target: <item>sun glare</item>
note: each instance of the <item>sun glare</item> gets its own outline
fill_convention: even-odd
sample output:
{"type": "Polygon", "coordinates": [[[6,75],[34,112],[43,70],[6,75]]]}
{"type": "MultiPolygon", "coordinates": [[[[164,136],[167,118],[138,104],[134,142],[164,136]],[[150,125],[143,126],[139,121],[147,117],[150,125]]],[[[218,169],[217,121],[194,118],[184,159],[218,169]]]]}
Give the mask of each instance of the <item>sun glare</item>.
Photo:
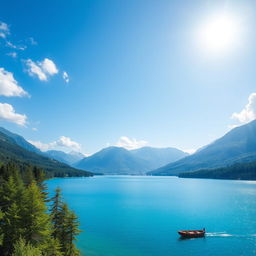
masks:
{"type": "Polygon", "coordinates": [[[236,17],[229,14],[219,14],[221,15],[216,15],[212,17],[205,21],[203,25],[200,26],[198,33],[199,42],[202,49],[212,52],[224,52],[232,49],[237,46],[240,39],[240,25],[236,17]]]}

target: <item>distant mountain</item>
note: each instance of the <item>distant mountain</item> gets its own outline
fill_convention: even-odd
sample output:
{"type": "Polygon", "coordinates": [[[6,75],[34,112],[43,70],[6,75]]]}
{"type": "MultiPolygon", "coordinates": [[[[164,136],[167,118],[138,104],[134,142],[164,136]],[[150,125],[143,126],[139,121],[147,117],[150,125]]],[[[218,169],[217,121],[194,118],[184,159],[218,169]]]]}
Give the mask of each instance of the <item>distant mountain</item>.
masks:
{"type": "Polygon", "coordinates": [[[65,163],[71,166],[73,165],[82,159],[85,158],[85,155],[81,154],[82,153],[71,151],[73,152],[67,153],[66,153],[62,151],[54,150],[50,150],[43,153],[50,158],[52,158],[59,161],[63,163],[65,163]]]}
{"type": "Polygon", "coordinates": [[[40,154],[42,154],[42,152],[36,147],[30,143],[21,136],[17,134],[15,134],[2,127],[0,127],[0,132],[6,135],[14,140],[16,144],[29,151],[34,152],[40,154]]]}
{"type": "Polygon", "coordinates": [[[171,162],[177,161],[186,156],[189,154],[175,148],[159,148],[147,147],[143,147],[138,149],[132,150],[130,151],[133,155],[146,161],[149,165],[150,170],[163,166],[171,162]]]}
{"type": "Polygon", "coordinates": [[[196,171],[183,173],[179,174],[179,177],[184,178],[200,178],[221,179],[227,179],[248,180],[256,180],[256,161],[248,163],[237,163],[227,167],[223,167],[214,169],[204,169],[196,171]]]}
{"type": "Polygon", "coordinates": [[[33,150],[33,146],[30,147],[24,140],[21,136],[10,133],[11,137],[7,135],[7,130],[5,130],[4,133],[0,131],[0,163],[6,163],[10,161],[13,161],[19,164],[34,165],[42,168],[52,176],[90,176],[93,174],[86,171],[78,170],[58,161],[42,156],[43,155],[28,150],[19,145],[20,144],[33,150]]]}
{"type": "Polygon", "coordinates": [[[129,174],[133,175],[140,174],[145,174],[145,172],[149,170],[149,164],[144,160],[136,157],[129,151],[123,148],[119,147],[108,147],[98,152],[91,156],[87,157],[83,159],[75,165],[78,168],[94,172],[106,174],[129,174]]]}
{"type": "Polygon", "coordinates": [[[186,172],[210,168],[215,168],[227,166],[236,163],[246,162],[250,162],[256,160],[256,120],[248,124],[235,128],[219,139],[217,140],[193,154],[173,163],[167,165],[148,173],[150,175],[175,175],[186,172]]]}
{"type": "Polygon", "coordinates": [[[74,166],[76,167],[94,172],[98,172],[106,174],[122,174],[139,175],[144,174],[148,171],[156,167],[160,167],[167,162],[173,161],[181,158],[187,154],[177,149],[169,148],[164,149],[147,147],[129,151],[123,148],[119,147],[108,147],[98,152],[91,156],[87,157],[83,159],[74,166]]]}

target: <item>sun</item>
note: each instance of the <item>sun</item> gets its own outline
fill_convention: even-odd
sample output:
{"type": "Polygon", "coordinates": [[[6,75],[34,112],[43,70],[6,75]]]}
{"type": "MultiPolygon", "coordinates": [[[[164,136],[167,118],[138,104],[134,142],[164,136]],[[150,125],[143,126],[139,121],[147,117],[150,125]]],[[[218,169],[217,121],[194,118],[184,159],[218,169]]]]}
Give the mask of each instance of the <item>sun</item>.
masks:
{"type": "Polygon", "coordinates": [[[208,51],[213,53],[229,51],[230,50],[237,46],[240,39],[240,24],[237,17],[230,14],[225,13],[221,14],[215,15],[209,18],[199,27],[197,36],[199,40],[200,48],[208,51]]]}

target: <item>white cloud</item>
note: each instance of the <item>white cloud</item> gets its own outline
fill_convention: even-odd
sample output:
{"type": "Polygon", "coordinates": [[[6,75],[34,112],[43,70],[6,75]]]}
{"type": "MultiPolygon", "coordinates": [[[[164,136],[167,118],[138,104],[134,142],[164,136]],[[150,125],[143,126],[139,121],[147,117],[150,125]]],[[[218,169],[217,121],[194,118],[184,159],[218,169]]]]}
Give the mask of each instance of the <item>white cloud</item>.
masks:
{"type": "Polygon", "coordinates": [[[17,81],[14,79],[13,74],[13,73],[7,71],[3,68],[0,68],[0,95],[7,96],[7,97],[16,96],[20,97],[24,96],[28,96],[28,93],[24,91],[22,87],[19,86],[17,81]]]}
{"type": "Polygon", "coordinates": [[[9,32],[9,28],[8,24],[4,23],[5,22],[0,22],[0,30],[7,32],[9,32]]]}
{"type": "Polygon", "coordinates": [[[17,57],[17,53],[15,52],[10,52],[5,55],[9,56],[13,58],[16,58],[17,57]]]}
{"type": "Polygon", "coordinates": [[[51,60],[47,58],[46,58],[41,62],[39,62],[39,64],[44,72],[50,75],[54,75],[58,73],[58,70],[54,62],[51,60]]]}
{"type": "Polygon", "coordinates": [[[0,103],[0,119],[15,123],[22,126],[25,126],[27,118],[26,115],[16,113],[15,110],[12,105],[5,103],[0,103]]]}
{"type": "Polygon", "coordinates": [[[38,131],[38,129],[34,127],[32,127],[33,132],[34,131],[38,131]]]}
{"type": "Polygon", "coordinates": [[[71,140],[71,138],[65,136],[61,136],[57,141],[53,142],[54,143],[52,144],[57,146],[70,148],[78,151],[78,150],[82,149],[81,148],[80,144],[76,142],[71,140]]]}
{"type": "Polygon", "coordinates": [[[25,62],[28,68],[27,72],[28,70],[29,75],[34,76],[36,75],[41,81],[47,81],[49,77],[54,75],[58,73],[59,72],[54,62],[51,60],[47,58],[46,57],[43,61],[39,61],[35,62],[30,59],[26,60],[25,62]]]}
{"type": "Polygon", "coordinates": [[[28,47],[24,45],[15,45],[9,41],[7,41],[6,43],[6,47],[7,46],[14,49],[21,50],[23,51],[24,50],[28,47]]]}
{"type": "Polygon", "coordinates": [[[6,38],[6,34],[2,32],[0,32],[0,37],[2,38],[6,38]]]}
{"type": "Polygon", "coordinates": [[[62,148],[71,150],[80,151],[81,149],[81,145],[78,143],[74,141],[73,142],[71,138],[65,136],[61,136],[58,140],[48,143],[48,144],[40,142],[41,141],[35,141],[29,140],[29,142],[38,148],[43,151],[46,151],[51,149],[55,149],[62,148]]]}
{"type": "Polygon", "coordinates": [[[32,37],[28,38],[29,43],[32,45],[37,45],[38,44],[36,40],[32,37]]]}
{"type": "Polygon", "coordinates": [[[198,150],[194,149],[183,149],[185,150],[181,150],[189,154],[192,154],[196,152],[198,150]]]}
{"type": "Polygon", "coordinates": [[[137,140],[133,138],[129,138],[125,136],[121,136],[115,145],[116,146],[125,148],[129,150],[140,148],[145,146],[149,143],[147,141],[141,140],[137,140]]]}
{"type": "Polygon", "coordinates": [[[27,65],[29,69],[28,70],[29,75],[33,76],[36,75],[39,79],[43,81],[47,81],[47,77],[46,75],[38,65],[30,59],[29,58],[26,62],[26,66],[27,65]]]}
{"type": "Polygon", "coordinates": [[[69,76],[66,71],[64,71],[62,76],[65,82],[68,83],[69,83],[69,76]]]}
{"type": "Polygon", "coordinates": [[[5,23],[0,21],[0,37],[5,38],[6,38],[6,36],[10,33],[8,24],[5,23]]]}
{"type": "Polygon", "coordinates": [[[256,93],[251,93],[248,98],[248,102],[242,110],[238,113],[236,112],[232,114],[231,118],[236,120],[240,122],[240,124],[244,124],[249,122],[255,119],[256,119],[256,93]]]}
{"type": "Polygon", "coordinates": [[[49,144],[45,144],[39,141],[36,141],[28,140],[29,144],[30,143],[42,151],[46,151],[49,150],[49,144]]]}

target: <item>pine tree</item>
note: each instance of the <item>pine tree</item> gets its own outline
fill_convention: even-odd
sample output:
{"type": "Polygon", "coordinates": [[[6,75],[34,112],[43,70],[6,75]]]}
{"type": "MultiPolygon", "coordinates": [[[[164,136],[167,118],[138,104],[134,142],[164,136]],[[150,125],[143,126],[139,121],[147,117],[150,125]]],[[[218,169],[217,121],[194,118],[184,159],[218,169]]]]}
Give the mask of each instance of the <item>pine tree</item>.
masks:
{"type": "Polygon", "coordinates": [[[14,251],[12,255],[13,256],[41,256],[43,255],[40,249],[33,246],[29,243],[26,243],[25,239],[21,238],[15,243],[14,247],[14,251]]]}
{"type": "Polygon", "coordinates": [[[49,215],[47,213],[47,208],[43,200],[43,197],[38,187],[34,181],[28,187],[25,194],[23,214],[25,227],[26,229],[24,236],[25,240],[30,242],[34,247],[49,240],[51,235],[51,227],[49,215]]]}
{"type": "Polygon", "coordinates": [[[51,216],[54,230],[53,233],[53,237],[60,240],[61,236],[62,228],[63,224],[62,209],[63,203],[62,201],[63,199],[61,195],[61,190],[62,189],[58,188],[55,190],[55,194],[53,198],[51,198],[51,199],[53,203],[51,209],[51,216]]]}
{"type": "Polygon", "coordinates": [[[16,203],[13,203],[8,209],[5,213],[3,219],[3,231],[4,229],[3,236],[3,247],[7,256],[13,250],[13,246],[18,240],[20,236],[23,232],[22,225],[21,213],[20,209],[17,205],[16,203]]]}
{"type": "Polygon", "coordinates": [[[10,176],[7,181],[3,181],[3,183],[0,189],[0,204],[1,210],[5,213],[13,202],[16,200],[17,191],[16,188],[17,188],[13,177],[11,176],[10,176]]]}
{"type": "Polygon", "coordinates": [[[61,251],[61,246],[59,240],[54,238],[51,238],[51,239],[47,241],[47,243],[42,246],[41,247],[41,248],[44,253],[43,255],[46,256],[63,256],[63,253],[61,251]]]}
{"type": "Polygon", "coordinates": [[[24,184],[28,186],[28,185],[32,184],[35,180],[34,174],[31,166],[27,166],[29,167],[26,167],[23,173],[23,180],[24,184]]]}
{"type": "Polygon", "coordinates": [[[8,181],[4,181],[1,187],[0,191],[1,205],[1,209],[3,214],[1,222],[2,236],[2,247],[4,251],[4,254],[9,255],[13,248],[13,244],[18,240],[23,231],[22,226],[22,216],[21,212],[23,200],[24,191],[24,187],[21,179],[19,175],[15,169],[11,171],[12,175],[15,175],[15,181],[13,176],[9,177],[8,181]]]}
{"type": "Polygon", "coordinates": [[[69,210],[65,221],[65,229],[64,227],[65,233],[65,247],[66,251],[65,255],[68,256],[76,256],[80,255],[80,253],[78,249],[77,249],[75,245],[76,237],[81,232],[79,229],[79,222],[77,217],[74,212],[69,210]]]}
{"type": "Polygon", "coordinates": [[[34,168],[24,165],[20,166],[10,163],[0,168],[0,255],[9,256],[9,255],[18,256],[76,256],[80,254],[75,245],[76,237],[80,232],[78,228],[79,224],[76,215],[68,209],[67,205],[63,203],[60,189],[56,189],[56,194],[53,198],[53,203],[50,215],[46,206],[47,197],[46,188],[44,184],[45,178],[43,172],[40,168],[34,168]]]}
{"type": "Polygon", "coordinates": [[[80,253],[78,249],[77,249],[75,245],[76,237],[81,231],[78,229],[79,225],[78,219],[74,213],[68,209],[67,203],[63,203],[60,188],[57,188],[55,192],[55,196],[52,198],[53,204],[51,209],[52,223],[53,221],[54,231],[53,233],[54,237],[60,241],[61,250],[65,256],[75,256],[80,255],[80,253]]]}

